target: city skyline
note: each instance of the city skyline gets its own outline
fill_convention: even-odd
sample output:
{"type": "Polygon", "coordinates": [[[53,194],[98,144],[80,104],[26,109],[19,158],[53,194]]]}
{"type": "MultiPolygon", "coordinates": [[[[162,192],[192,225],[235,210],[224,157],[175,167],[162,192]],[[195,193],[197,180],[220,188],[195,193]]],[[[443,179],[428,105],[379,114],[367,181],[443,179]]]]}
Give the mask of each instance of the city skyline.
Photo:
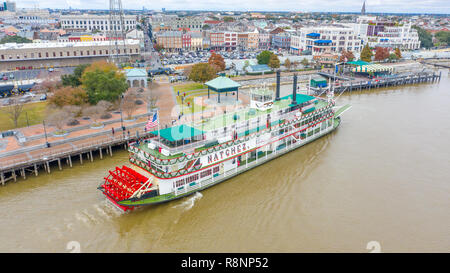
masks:
{"type": "MultiPolygon", "coordinates": [[[[273,0],[252,0],[242,3],[242,1],[232,0],[225,2],[214,2],[203,0],[165,0],[159,1],[155,4],[150,1],[126,0],[122,1],[124,9],[130,9],[139,10],[144,7],[149,10],[160,10],[164,8],[167,10],[183,10],[204,11],[208,10],[219,11],[274,11],[313,12],[358,12],[360,11],[364,1],[336,0],[338,1],[318,0],[306,0],[301,2],[290,0],[277,1],[273,0]]],[[[446,0],[428,0],[422,1],[396,0],[390,1],[374,0],[366,1],[366,13],[425,13],[446,14],[450,14],[450,6],[446,0]]],[[[67,0],[63,1],[49,0],[16,0],[17,8],[32,8],[37,7],[42,8],[65,9],[69,8],[76,9],[108,9],[109,5],[107,0],[67,0]]]]}

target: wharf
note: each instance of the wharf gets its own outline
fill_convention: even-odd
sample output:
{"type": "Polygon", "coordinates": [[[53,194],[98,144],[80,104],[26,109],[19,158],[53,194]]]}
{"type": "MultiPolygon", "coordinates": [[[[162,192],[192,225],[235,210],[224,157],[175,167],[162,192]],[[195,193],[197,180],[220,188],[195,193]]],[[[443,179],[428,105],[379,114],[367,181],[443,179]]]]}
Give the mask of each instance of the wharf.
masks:
{"type": "MultiPolygon", "coordinates": [[[[415,72],[417,73],[403,74],[397,75],[390,77],[375,79],[364,80],[360,80],[356,79],[342,82],[333,86],[335,93],[341,93],[347,91],[355,91],[365,89],[373,89],[386,87],[420,83],[440,81],[441,77],[441,71],[439,74],[426,72],[415,72]]],[[[321,88],[317,88],[311,87],[311,91],[316,94],[321,94],[327,89],[321,88]]]]}

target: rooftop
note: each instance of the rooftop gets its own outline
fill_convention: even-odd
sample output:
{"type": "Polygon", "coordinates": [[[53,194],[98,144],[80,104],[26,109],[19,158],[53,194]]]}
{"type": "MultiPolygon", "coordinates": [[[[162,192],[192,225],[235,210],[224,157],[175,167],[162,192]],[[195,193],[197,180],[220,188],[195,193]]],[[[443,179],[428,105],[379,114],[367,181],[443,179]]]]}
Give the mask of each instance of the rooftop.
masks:
{"type": "MultiPolygon", "coordinates": [[[[161,137],[171,142],[185,139],[189,139],[195,136],[197,136],[203,134],[204,132],[193,127],[182,124],[183,125],[179,125],[172,127],[166,128],[159,131],[161,137]]],[[[157,135],[158,135],[158,130],[156,130],[151,132],[152,134],[157,135]]]]}
{"type": "Polygon", "coordinates": [[[237,88],[241,86],[240,84],[234,81],[227,77],[218,77],[214,79],[205,83],[205,85],[206,85],[211,88],[217,90],[226,89],[237,88]]]}
{"type": "MultiPolygon", "coordinates": [[[[30,49],[49,48],[72,47],[81,47],[104,46],[109,46],[111,42],[107,41],[91,41],[89,42],[54,42],[32,43],[8,43],[0,45],[0,50],[17,49],[30,49]]],[[[132,45],[138,45],[140,40],[127,39],[125,44],[132,45]]]]}
{"type": "Polygon", "coordinates": [[[127,77],[147,77],[147,73],[145,69],[141,69],[134,68],[130,69],[126,69],[125,72],[127,77]]]}

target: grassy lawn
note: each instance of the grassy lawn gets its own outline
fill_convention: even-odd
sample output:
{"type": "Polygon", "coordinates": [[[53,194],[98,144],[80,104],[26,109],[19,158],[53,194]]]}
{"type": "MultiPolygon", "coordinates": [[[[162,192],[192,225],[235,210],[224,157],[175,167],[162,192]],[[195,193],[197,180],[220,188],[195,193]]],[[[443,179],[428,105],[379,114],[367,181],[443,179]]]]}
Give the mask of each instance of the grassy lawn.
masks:
{"type": "MultiPolygon", "coordinates": [[[[178,105],[182,106],[181,95],[186,92],[186,97],[184,100],[183,106],[183,110],[185,114],[190,113],[192,113],[192,105],[193,107],[195,97],[202,96],[207,94],[207,86],[204,85],[200,83],[190,83],[186,84],[183,84],[174,86],[173,88],[176,99],[178,105]],[[188,101],[190,106],[188,110],[187,104],[188,106],[188,104],[188,101]],[[177,95],[178,91],[180,92],[180,96],[177,95]]],[[[206,109],[207,107],[195,104],[194,113],[199,112],[206,109]]]]}
{"type": "Polygon", "coordinates": [[[178,90],[180,93],[184,92],[188,92],[192,90],[201,89],[206,89],[207,87],[207,86],[200,83],[190,83],[186,84],[182,84],[174,86],[173,87],[173,88],[176,94],[178,90]]]}
{"type": "MultiPolygon", "coordinates": [[[[33,125],[42,123],[43,119],[45,115],[45,111],[47,104],[46,100],[45,102],[28,103],[24,105],[22,113],[19,118],[18,127],[27,127],[27,115],[28,117],[28,122],[30,126],[33,125]]],[[[14,129],[14,122],[2,111],[6,108],[1,106],[0,111],[2,117],[0,120],[0,131],[4,131],[14,129]]]]}
{"type": "MultiPolygon", "coordinates": [[[[186,114],[192,113],[192,107],[194,104],[194,98],[196,97],[187,97],[184,101],[182,111],[183,109],[185,115],[186,114]],[[188,101],[190,106],[189,108],[188,106],[188,101]]],[[[201,106],[197,104],[195,104],[194,113],[199,112],[206,109],[207,107],[205,106],[201,106]]],[[[177,98],[177,102],[181,107],[181,99],[179,98],[177,98]]]]}

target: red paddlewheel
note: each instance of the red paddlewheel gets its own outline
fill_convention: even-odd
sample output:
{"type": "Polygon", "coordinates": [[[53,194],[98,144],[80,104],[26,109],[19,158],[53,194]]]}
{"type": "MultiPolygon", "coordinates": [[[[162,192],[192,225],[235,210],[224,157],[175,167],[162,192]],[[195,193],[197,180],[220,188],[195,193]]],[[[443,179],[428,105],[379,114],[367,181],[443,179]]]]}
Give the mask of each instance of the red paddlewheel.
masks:
{"type": "Polygon", "coordinates": [[[105,182],[102,186],[106,194],[115,201],[121,201],[130,198],[148,179],[148,178],[140,174],[132,169],[122,165],[122,168],[116,167],[114,171],[109,171],[109,175],[104,178],[105,182]]]}

